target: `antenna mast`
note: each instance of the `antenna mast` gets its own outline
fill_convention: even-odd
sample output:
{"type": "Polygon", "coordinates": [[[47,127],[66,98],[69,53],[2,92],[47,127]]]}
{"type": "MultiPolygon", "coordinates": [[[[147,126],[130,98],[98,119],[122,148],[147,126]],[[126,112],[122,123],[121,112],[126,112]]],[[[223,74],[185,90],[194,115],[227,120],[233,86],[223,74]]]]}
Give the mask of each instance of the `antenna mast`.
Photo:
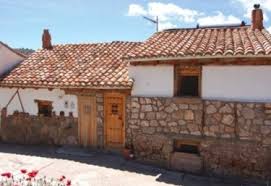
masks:
{"type": "Polygon", "coordinates": [[[150,17],[143,16],[143,18],[155,24],[156,24],[156,29],[157,33],[159,29],[159,20],[157,15],[156,18],[157,19],[148,18],[150,17]]]}

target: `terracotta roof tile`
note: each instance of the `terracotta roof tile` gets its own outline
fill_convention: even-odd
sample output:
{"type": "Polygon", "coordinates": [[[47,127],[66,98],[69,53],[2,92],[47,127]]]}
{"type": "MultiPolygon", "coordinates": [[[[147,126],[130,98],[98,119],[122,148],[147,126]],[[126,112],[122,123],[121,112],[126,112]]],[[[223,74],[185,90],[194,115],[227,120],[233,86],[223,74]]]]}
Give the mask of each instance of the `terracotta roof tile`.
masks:
{"type": "Polygon", "coordinates": [[[237,26],[235,27],[200,28],[192,29],[171,29],[155,33],[154,35],[141,45],[137,46],[125,56],[125,59],[134,60],[165,57],[184,57],[217,56],[221,57],[225,56],[256,55],[271,55],[271,35],[264,28],[262,31],[258,30],[253,31],[250,26],[237,26]]]}
{"type": "Polygon", "coordinates": [[[18,67],[11,71],[11,73],[2,79],[0,83],[1,86],[23,87],[70,88],[131,88],[133,82],[128,76],[128,72],[127,67],[128,63],[122,60],[122,57],[135,47],[140,44],[136,42],[114,42],[110,43],[86,44],[77,44],[55,45],[52,50],[47,50],[45,49],[39,50],[31,55],[28,59],[24,60],[18,67]]]}

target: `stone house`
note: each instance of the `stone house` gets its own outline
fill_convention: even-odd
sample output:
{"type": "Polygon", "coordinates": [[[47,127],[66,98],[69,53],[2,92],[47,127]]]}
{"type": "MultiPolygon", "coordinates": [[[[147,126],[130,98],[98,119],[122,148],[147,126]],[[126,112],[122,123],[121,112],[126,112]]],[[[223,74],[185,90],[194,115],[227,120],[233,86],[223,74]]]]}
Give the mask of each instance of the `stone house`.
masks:
{"type": "Polygon", "coordinates": [[[263,28],[263,11],[256,6],[252,13],[252,24],[246,26],[243,22],[239,25],[231,25],[207,27],[200,27],[189,29],[171,29],[156,33],[141,45],[128,53],[125,58],[129,63],[129,77],[134,80],[133,88],[127,103],[127,120],[126,141],[133,145],[137,157],[145,161],[155,162],[174,169],[220,175],[237,175],[263,177],[269,176],[270,172],[271,153],[270,149],[271,141],[271,89],[269,83],[271,79],[271,35],[263,28]]]}
{"type": "Polygon", "coordinates": [[[228,25],[166,30],[156,33],[144,42],[114,42],[108,43],[52,45],[48,29],[43,32],[43,48],[33,54],[0,81],[0,91],[2,112],[1,116],[3,121],[1,137],[3,141],[27,144],[36,144],[43,143],[59,145],[78,145],[109,149],[121,149],[125,145],[133,149],[136,158],[143,161],[159,164],[174,169],[206,174],[269,177],[271,161],[271,89],[269,85],[271,78],[271,35],[263,27],[263,11],[256,6],[252,13],[252,25],[228,25]]]}

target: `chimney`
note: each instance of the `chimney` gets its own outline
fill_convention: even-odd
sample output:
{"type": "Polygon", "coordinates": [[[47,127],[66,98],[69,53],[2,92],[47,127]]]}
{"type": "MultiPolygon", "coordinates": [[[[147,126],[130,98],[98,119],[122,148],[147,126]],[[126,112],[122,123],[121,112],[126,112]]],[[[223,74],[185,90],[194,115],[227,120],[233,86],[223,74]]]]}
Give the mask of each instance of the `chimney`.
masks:
{"type": "Polygon", "coordinates": [[[264,28],[263,25],[263,12],[261,8],[260,10],[260,4],[254,4],[254,10],[252,12],[252,28],[253,30],[257,29],[262,30],[264,28]]]}
{"type": "Polygon", "coordinates": [[[48,29],[44,29],[42,37],[42,45],[43,49],[47,49],[49,50],[53,49],[51,42],[51,36],[48,29]]]}

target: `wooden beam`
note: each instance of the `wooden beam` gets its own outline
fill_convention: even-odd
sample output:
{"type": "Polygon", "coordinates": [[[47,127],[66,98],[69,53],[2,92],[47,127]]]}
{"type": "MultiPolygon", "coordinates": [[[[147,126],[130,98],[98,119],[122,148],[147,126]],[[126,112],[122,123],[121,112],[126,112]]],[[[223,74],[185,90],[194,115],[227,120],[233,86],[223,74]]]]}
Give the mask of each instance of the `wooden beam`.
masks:
{"type": "Polygon", "coordinates": [[[258,58],[254,57],[256,58],[226,58],[202,59],[196,59],[172,60],[152,61],[134,61],[129,63],[133,66],[142,65],[146,66],[165,65],[184,65],[195,66],[214,65],[271,65],[271,57],[270,59],[266,58],[258,58]]]}

